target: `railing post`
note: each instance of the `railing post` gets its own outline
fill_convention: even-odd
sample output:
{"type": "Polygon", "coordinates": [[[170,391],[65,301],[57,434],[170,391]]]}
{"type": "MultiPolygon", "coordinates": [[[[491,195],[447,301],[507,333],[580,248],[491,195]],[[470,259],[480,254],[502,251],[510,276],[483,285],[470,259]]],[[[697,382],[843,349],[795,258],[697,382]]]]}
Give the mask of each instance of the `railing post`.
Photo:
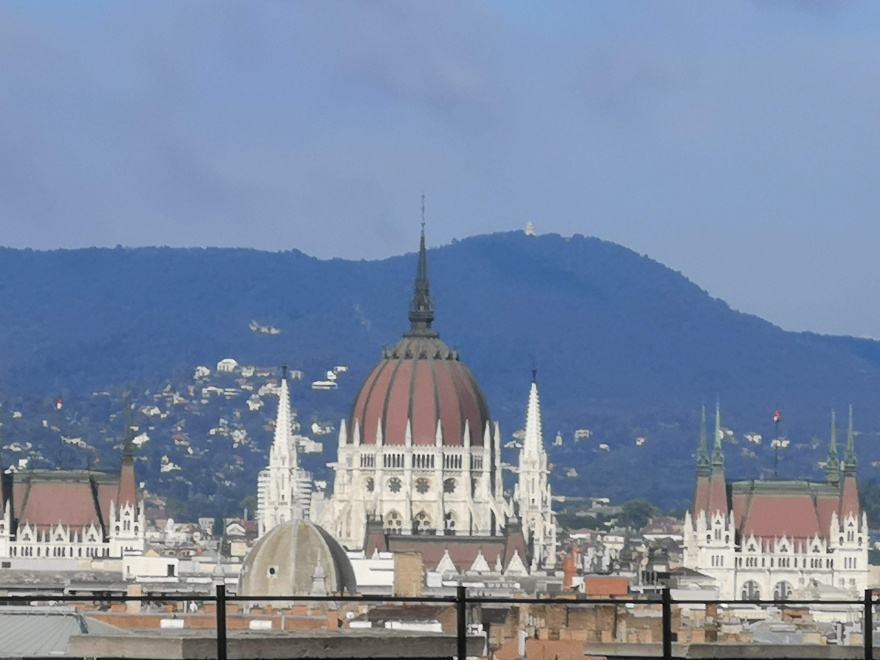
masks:
{"type": "Polygon", "coordinates": [[[467,656],[467,604],[466,587],[460,584],[457,588],[456,598],[457,618],[457,652],[458,660],[466,660],[467,656]]]}
{"type": "Polygon", "coordinates": [[[672,660],[672,619],[671,596],[669,587],[665,587],[662,592],[662,656],[664,660],[672,660]]]}
{"type": "Polygon", "coordinates": [[[864,596],[863,636],[864,650],[864,656],[865,660],[873,660],[873,589],[865,589],[864,596]]]}
{"type": "Polygon", "coordinates": [[[224,584],[218,584],[216,587],[216,617],[217,639],[217,660],[227,660],[227,642],[226,619],[226,593],[224,584]]]}

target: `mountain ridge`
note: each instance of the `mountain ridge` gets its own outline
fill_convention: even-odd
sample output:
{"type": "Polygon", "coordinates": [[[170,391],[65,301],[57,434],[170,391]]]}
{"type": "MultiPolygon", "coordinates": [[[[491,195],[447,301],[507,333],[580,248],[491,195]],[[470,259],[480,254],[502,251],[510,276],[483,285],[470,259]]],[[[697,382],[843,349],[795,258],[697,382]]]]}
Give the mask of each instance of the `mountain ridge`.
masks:
{"type": "MultiPolygon", "coordinates": [[[[819,478],[831,408],[854,404],[863,439],[875,437],[880,419],[872,404],[880,385],[880,341],[786,331],[755,315],[736,311],[685,276],[644,255],[595,237],[505,233],[469,237],[428,251],[428,269],[438,332],[475,373],[506,438],[522,425],[531,369],[537,366],[548,445],[560,430],[564,445],[550,449],[557,492],[588,492],[623,497],[647,495],[664,504],[679,505],[690,497],[700,404],[721,400],[724,422],[737,432],[727,450],[731,477],[767,475],[773,460],[766,445],[746,446],[741,437],[748,431],[772,435],[771,413],[779,406],[784,413],[783,432],[806,449],[787,452],[781,464],[781,475],[819,478]],[[580,427],[593,430],[593,439],[574,443],[571,433],[580,427]],[[564,476],[565,468],[575,468],[578,476],[564,476]]],[[[386,346],[394,344],[407,327],[406,315],[416,268],[414,253],[378,260],[317,259],[294,249],[271,253],[247,248],[114,248],[48,251],[0,249],[0,390],[5,397],[65,395],[125,382],[152,383],[228,356],[259,364],[287,363],[315,381],[332,363],[351,366],[344,385],[334,392],[301,391],[299,404],[326,416],[346,417],[360,383],[386,346]],[[271,336],[249,330],[252,320],[281,329],[271,336]]],[[[872,477],[875,443],[860,442],[861,474],[872,477]]]]}

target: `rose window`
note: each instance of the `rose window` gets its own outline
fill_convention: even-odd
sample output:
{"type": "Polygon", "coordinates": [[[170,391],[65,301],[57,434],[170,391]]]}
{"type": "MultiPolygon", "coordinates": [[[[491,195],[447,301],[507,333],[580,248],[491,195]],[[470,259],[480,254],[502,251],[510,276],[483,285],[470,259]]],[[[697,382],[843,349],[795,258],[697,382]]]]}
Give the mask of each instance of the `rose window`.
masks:
{"type": "Polygon", "coordinates": [[[426,478],[422,477],[416,479],[416,488],[417,492],[424,495],[430,490],[430,481],[426,478]]]}
{"type": "Polygon", "coordinates": [[[389,491],[392,493],[398,493],[401,491],[402,485],[401,479],[397,477],[392,477],[394,478],[389,479],[388,484],[389,491]]]}

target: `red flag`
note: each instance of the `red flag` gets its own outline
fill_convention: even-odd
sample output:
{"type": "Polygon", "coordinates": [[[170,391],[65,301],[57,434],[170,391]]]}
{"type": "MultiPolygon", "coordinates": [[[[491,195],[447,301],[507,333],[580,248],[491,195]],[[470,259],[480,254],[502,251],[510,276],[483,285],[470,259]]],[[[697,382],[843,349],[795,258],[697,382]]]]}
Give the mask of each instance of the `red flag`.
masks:
{"type": "Polygon", "coordinates": [[[63,400],[60,398],[58,398],[55,405],[57,410],[61,410],[63,406],[63,400]]]}
{"type": "Polygon", "coordinates": [[[781,418],[781,414],[779,410],[776,410],[773,416],[773,421],[776,423],[780,422],[781,418]]]}

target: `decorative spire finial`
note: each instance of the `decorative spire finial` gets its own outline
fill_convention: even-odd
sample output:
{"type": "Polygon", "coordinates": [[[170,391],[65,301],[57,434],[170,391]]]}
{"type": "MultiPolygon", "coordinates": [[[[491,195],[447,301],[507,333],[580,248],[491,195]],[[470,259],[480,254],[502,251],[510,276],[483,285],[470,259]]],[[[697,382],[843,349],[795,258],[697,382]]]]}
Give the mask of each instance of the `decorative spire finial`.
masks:
{"type": "Polygon", "coordinates": [[[133,462],[133,443],[131,417],[131,409],[130,392],[126,392],[124,396],[125,414],[125,431],[122,448],[122,459],[123,463],[129,463],[133,462]]]}
{"type": "Polygon", "coordinates": [[[431,327],[434,317],[433,302],[430,296],[428,279],[427,274],[424,212],[424,194],[422,200],[422,228],[420,240],[417,274],[414,290],[414,295],[410,305],[409,316],[411,327],[408,336],[421,335],[436,336],[431,327]]]}
{"type": "Polygon", "coordinates": [[[537,368],[533,368],[531,371],[532,375],[532,382],[534,383],[536,382],[537,368]]]}
{"type": "Polygon", "coordinates": [[[852,404],[849,407],[849,413],[847,437],[847,443],[844,463],[845,473],[849,475],[854,475],[856,467],[856,460],[854,440],[853,419],[852,404]]]}
{"type": "Polygon", "coordinates": [[[282,364],[282,380],[286,380],[287,377],[288,367],[285,363],[283,366],[282,364]]]}
{"type": "Polygon", "coordinates": [[[707,446],[707,425],[706,408],[703,404],[701,411],[701,419],[700,440],[697,455],[697,466],[698,476],[708,476],[711,464],[707,446]]]}
{"type": "Polygon", "coordinates": [[[722,445],[723,433],[721,426],[720,403],[720,399],[716,398],[715,432],[715,440],[712,458],[713,469],[723,469],[724,463],[724,458],[722,445]]]}
{"type": "Polygon", "coordinates": [[[836,412],[832,408],[831,425],[831,438],[828,458],[826,462],[826,468],[827,482],[835,486],[839,481],[840,462],[837,447],[836,420],[836,412]]]}

